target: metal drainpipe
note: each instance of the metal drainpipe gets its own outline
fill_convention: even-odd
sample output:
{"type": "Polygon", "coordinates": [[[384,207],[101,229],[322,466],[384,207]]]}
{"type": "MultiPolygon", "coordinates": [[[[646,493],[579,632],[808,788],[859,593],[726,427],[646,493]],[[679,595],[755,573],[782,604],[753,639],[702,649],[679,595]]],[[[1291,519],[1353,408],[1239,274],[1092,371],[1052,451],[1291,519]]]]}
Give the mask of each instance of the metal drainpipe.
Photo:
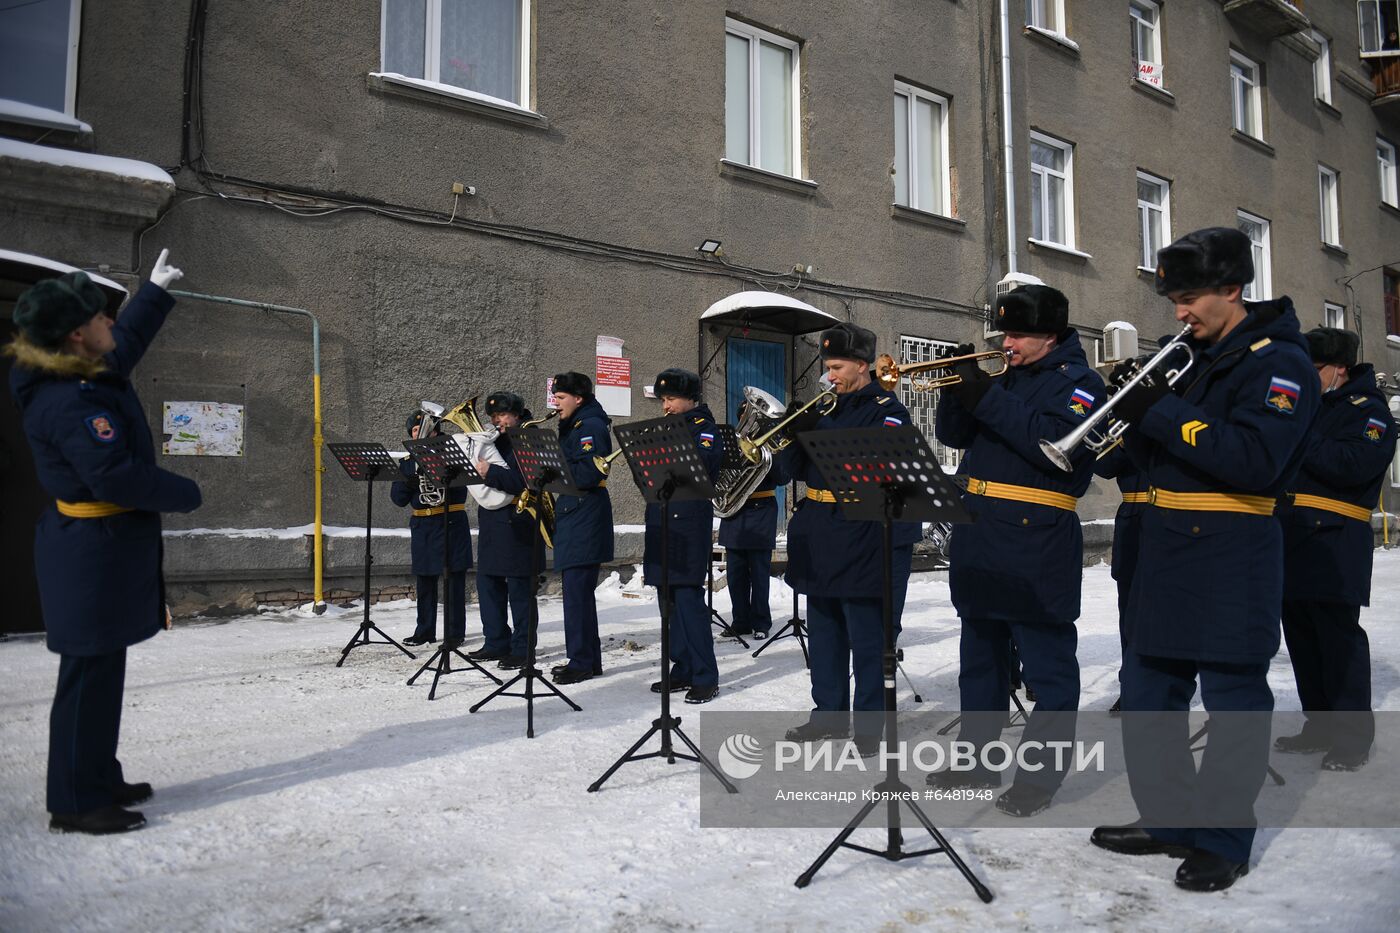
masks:
{"type": "Polygon", "coordinates": [[[1009,28],[1009,0],[1000,0],[1001,86],[1001,98],[1003,142],[1003,164],[1008,245],[1007,256],[1007,273],[1017,272],[1017,247],[1014,154],[1012,127],[1010,72],[1011,66],[1009,28]]]}
{"type": "Polygon", "coordinates": [[[323,590],[324,560],[324,543],[322,521],[323,494],[322,481],[325,470],[322,461],[324,442],[322,423],[320,351],[320,335],[319,322],[313,313],[304,309],[273,304],[178,290],[169,290],[172,296],[274,312],[298,315],[310,318],[312,326],[313,356],[313,395],[314,519],[313,546],[314,590],[313,612],[318,615],[324,613],[327,607],[323,590]]]}

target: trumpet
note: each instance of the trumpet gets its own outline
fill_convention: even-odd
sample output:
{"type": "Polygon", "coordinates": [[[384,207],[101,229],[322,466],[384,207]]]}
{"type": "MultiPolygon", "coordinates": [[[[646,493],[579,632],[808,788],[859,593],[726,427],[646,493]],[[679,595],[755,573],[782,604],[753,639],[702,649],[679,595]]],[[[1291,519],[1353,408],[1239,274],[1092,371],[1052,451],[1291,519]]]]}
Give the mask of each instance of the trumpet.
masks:
{"type": "Polygon", "coordinates": [[[765,448],[771,453],[783,449],[793,442],[793,438],[782,433],[794,419],[818,405],[820,415],[827,415],[835,408],[838,396],[834,389],[827,389],[779,421],[763,434],[752,439],[742,436],[738,437],[740,452],[749,463],[757,465],[762,461],[765,448]]]}
{"type": "Polygon", "coordinates": [[[1194,354],[1185,341],[1192,331],[1189,323],[1153,356],[1144,363],[1132,363],[1131,376],[1120,385],[1110,385],[1108,398],[1085,422],[1057,441],[1042,439],[1039,444],[1042,451],[1061,471],[1072,472],[1070,453],[1081,443],[1102,456],[1119,443],[1130,426],[1128,422],[1110,417],[1112,410],[1126,393],[1141,382],[1154,370],[1163,370],[1169,385],[1174,385],[1194,365],[1194,354]],[[1173,369],[1166,368],[1170,356],[1184,350],[1187,358],[1182,365],[1173,369]],[[1098,427],[1105,421],[1109,422],[1107,431],[1100,431],[1098,427]]]}
{"type": "Polygon", "coordinates": [[[1004,351],[995,350],[937,359],[923,362],[899,364],[888,354],[881,354],[876,361],[876,379],[885,390],[894,392],[903,377],[910,377],[910,388],[916,391],[929,391],[962,382],[961,377],[950,372],[940,376],[930,377],[918,377],[914,375],[950,368],[961,362],[972,361],[980,366],[985,360],[1001,364],[985,372],[991,378],[1003,376],[1009,367],[1009,355],[1004,351]]]}

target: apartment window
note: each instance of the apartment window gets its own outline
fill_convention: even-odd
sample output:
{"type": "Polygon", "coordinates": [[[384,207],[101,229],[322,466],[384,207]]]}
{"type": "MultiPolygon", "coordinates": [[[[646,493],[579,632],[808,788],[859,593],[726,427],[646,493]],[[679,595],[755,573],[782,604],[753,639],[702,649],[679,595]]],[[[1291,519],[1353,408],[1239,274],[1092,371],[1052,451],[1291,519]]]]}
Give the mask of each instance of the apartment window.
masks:
{"type": "Polygon", "coordinates": [[[47,0],[35,3],[5,3],[0,12],[0,97],[69,117],[75,113],[77,61],[81,7],[81,0],[47,0]]]}
{"type": "Polygon", "coordinates": [[[1132,52],[1138,80],[1160,89],[1163,85],[1163,75],[1160,30],[1160,6],[1151,0],[1129,0],[1132,52]]]}
{"type": "Polygon", "coordinates": [[[1400,273],[1386,268],[1383,272],[1383,311],[1387,335],[1400,335],[1400,273]]]}
{"type": "MultiPolygon", "coordinates": [[[[956,449],[946,447],[937,441],[935,431],[936,391],[917,391],[912,388],[910,378],[906,376],[901,378],[899,386],[899,398],[910,413],[913,423],[924,435],[931,447],[934,455],[944,467],[955,471],[959,462],[960,452],[956,449]]],[[[925,362],[950,355],[955,343],[920,337],[901,335],[900,340],[900,361],[905,364],[925,362]]]]}
{"type": "Polygon", "coordinates": [[[1318,168],[1319,188],[1320,235],[1323,243],[1334,246],[1340,246],[1338,193],[1339,183],[1339,174],[1335,171],[1320,164],[1318,168]]]}
{"type": "Polygon", "coordinates": [[[1242,211],[1237,211],[1238,228],[1249,238],[1252,245],[1252,256],[1255,268],[1255,279],[1244,287],[1243,299],[1253,301],[1261,301],[1271,299],[1271,266],[1270,221],[1242,211]]]}
{"type": "Polygon", "coordinates": [[[1259,66],[1250,59],[1231,51],[1230,71],[1233,127],[1238,131],[1259,139],[1263,138],[1259,66]]]}
{"type": "Polygon", "coordinates": [[[1155,270],[1157,252],[1170,241],[1170,182],[1143,172],[1137,172],[1139,234],[1140,238],[1140,252],[1139,267],[1148,270],[1155,270]]]}
{"type": "Polygon", "coordinates": [[[1345,310],[1343,306],[1329,302],[1324,302],[1323,315],[1323,326],[1331,328],[1345,328],[1345,310]]]}
{"type": "Polygon", "coordinates": [[[1314,92],[1316,99],[1327,104],[1332,104],[1330,42],[1327,37],[1313,29],[1309,34],[1311,38],[1320,48],[1320,53],[1313,63],[1314,92]]]}
{"type": "Polygon", "coordinates": [[[1400,207],[1400,203],[1397,199],[1397,168],[1396,147],[1387,141],[1378,137],[1376,141],[1380,194],[1381,201],[1393,207],[1400,207]]]}
{"type": "Polygon", "coordinates": [[[1357,7],[1360,53],[1362,57],[1395,55],[1400,49],[1400,41],[1397,37],[1397,31],[1400,27],[1400,0],[1358,0],[1357,7]]]}
{"type": "Polygon", "coordinates": [[[1027,8],[1026,19],[1027,25],[1044,31],[1063,36],[1065,32],[1065,25],[1063,0],[1027,0],[1027,8]]]}
{"type": "Polygon", "coordinates": [[[1031,239],[1073,248],[1073,178],[1072,173],[1073,145],[1033,132],[1030,139],[1031,163],[1031,239]]]}
{"type": "Polygon", "coordinates": [[[951,215],[947,117],[948,103],[945,98],[901,82],[895,82],[894,94],[895,156],[894,168],[895,203],[936,214],[951,215]]]}
{"type": "Polygon", "coordinates": [[[799,43],[733,20],[726,20],[726,160],[797,178],[800,164],[798,148],[800,136],[799,87],[799,43]]]}
{"type": "Polygon", "coordinates": [[[443,86],[528,109],[530,96],[529,20],[531,0],[382,0],[382,67],[384,72],[443,86]]]}

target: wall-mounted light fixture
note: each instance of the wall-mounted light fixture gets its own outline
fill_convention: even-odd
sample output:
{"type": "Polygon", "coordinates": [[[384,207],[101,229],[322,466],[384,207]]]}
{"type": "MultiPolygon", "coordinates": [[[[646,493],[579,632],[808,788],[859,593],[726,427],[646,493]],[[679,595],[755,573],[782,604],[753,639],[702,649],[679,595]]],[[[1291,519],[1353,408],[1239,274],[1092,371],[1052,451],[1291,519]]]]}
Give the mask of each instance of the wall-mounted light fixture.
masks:
{"type": "Polygon", "coordinates": [[[715,239],[706,239],[695,249],[700,255],[706,258],[717,258],[723,255],[721,240],[715,239]]]}

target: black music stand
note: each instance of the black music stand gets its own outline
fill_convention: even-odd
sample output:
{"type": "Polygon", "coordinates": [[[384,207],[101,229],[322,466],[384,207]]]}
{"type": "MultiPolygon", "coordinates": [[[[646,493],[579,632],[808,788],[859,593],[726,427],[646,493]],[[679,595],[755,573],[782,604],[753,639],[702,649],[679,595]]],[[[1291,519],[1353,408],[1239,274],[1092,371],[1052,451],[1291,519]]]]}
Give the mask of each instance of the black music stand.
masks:
{"type": "MultiPolygon", "coordinates": [[[[810,657],[807,644],[807,634],[805,628],[805,620],[799,615],[799,594],[794,589],[792,595],[793,601],[791,617],[768,640],[766,644],[762,645],[752,653],[752,657],[756,658],[778,641],[785,638],[797,638],[804,658],[804,667],[810,669],[810,657]]],[[[796,478],[789,485],[790,493],[795,499],[797,488],[796,478]]]]}
{"type": "MultiPolygon", "coordinates": [[[[1200,740],[1207,739],[1210,723],[1208,719],[1188,740],[1188,745],[1192,753],[1201,751],[1205,748],[1206,742],[1200,740]],[[1201,744],[1197,745],[1198,740],[1201,744]]],[[[1267,774],[1277,786],[1284,786],[1286,782],[1285,778],[1270,765],[1267,765],[1267,774]]]]}
{"type": "MultiPolygon", "coordinates": [[[[834,496],[845,518],[858,521],[879,521],[883,524],[883,632],[884,734],[887,747],[898,748],[896,705],[896,652],[893,610],[893,522],[969,521],[957,490],[949,483],[921,433],[911,425],[894,428],[866,428],[804,432],[797,437],[834,496]]],[[[918,805],[907,798],[912,792],[895,771],[874,787],[877,793],[838,834],[815,861],[794,883],[804,888],[837,849],[842,846],[893,861],[941,853],[946,855],[984,902],[990,902],[994,895],[970,869],[918,805]],[[857,845],[847,841],[881,799],[887,800],[887,845],[883,850],[857,845]],[[900,805],[906,806],[938,845],[932,848],[905,852],[900,824],[900,805]]]]}
{"type": "MultiPolygon", "coordinates": [[[[712,545],[710,557],[707,568],[706,603],[713,627],[719,629],[720,638],[733,638],[739,641],[746,651],[749,647],[748,642],[714,609],[713,602],[714,583],[713,578],[713,569],[715,549],[712,545]]],[[[740,452],[737,433],[731,424],[716,424],[716,429],[719,435],[724,455],[721,469],[739,469],[748,464],[740,452]]]]}
{"type": "Polygon", "coordinates": [[[660,715],[643,735],[587,789],[594,793],[625,763],[661,756],[672,765],[678,757],[703,764],[731,794],[738,790],[680,729],[680,718],[671,715],[669,628],[671,613],[669,575],[669,504],[675,500],[714,499],[716,491],[683,419],[677,415],[615,427],[614,433],[632,471],[633,478],[647,502],[661,505],[661,580],[659,586],[661,625],[661,666],[660,715]],[[658,731],[661,738],[660,750],[638,755],[638,750],[658,731]],[[672,733],[690,749],[692,755],[676,751],[672,743],[672,733]]]}
{"type": "Polygon", "coordinates": [[[372,644],[386,644],[393,645],[413,660],[415,655],[377,626],[370,618],[370,595],[372,555],[372,503],[374,482],[394,481],[400,477],[397,464],[383,445],[371,442],[328,443],[330,450],[352,481],[365,481],[367,490],[363,604],[363,617],[358,630],[342,651],[337,667],[342,666],[350,651],[357,647],[372,644]],[[370,636],[371,632],[378,633],[385,641],[373,641],[370,636]]]}
{"type": "Polygon", "coordinates": [[[428,474],[433,481],[444,488],[442,597],[444,638],[439,648],[406,683],[411,686],[428,668],[433,668],[434,676],[428,699],[433,701],[440,678],[454,671],[451,660],[454,654],[472,668],[499,685],[501,681],[475,661],[459,650],[461,643],[452,645],[446,634],[448,614],[451,610],[450,529],[451,502],[450,489],[459,486],[480,484],[484,481],[476,471],[468,455],[452,436],[441,435],[433,438],[406,440],[404,445],[411,453],[420,470],[428,474]]]}
{"type": "MultiPolygon", "coordinates": [[[[532,551],[531,587],[531,609],[528,621],[526,661],[519,673],[469,709],[473,714],[499,695],[525,699],[527,708],[527,737],[534,738],[533,705],[536,699],[534,681],[539,680],[548,691],[540,694],[541,698],[553,693],[576,711],[582,710],[536,667],[536,647],[539,617],[538,605],[539,583],[544,567],[543,510],[537,506],[535,512],[535,533],[532,551]],[[509,689],[521,680],[525,680],[523,692],[512,693],[509,689]]],[[[546,428],[517,428],[509,429],[513,454],[529,489],[535,495],[537,504],[546,492],[562,495],[580,495],[581,491],[573,482],[571,473],[556,434],[546,428]]]]}

